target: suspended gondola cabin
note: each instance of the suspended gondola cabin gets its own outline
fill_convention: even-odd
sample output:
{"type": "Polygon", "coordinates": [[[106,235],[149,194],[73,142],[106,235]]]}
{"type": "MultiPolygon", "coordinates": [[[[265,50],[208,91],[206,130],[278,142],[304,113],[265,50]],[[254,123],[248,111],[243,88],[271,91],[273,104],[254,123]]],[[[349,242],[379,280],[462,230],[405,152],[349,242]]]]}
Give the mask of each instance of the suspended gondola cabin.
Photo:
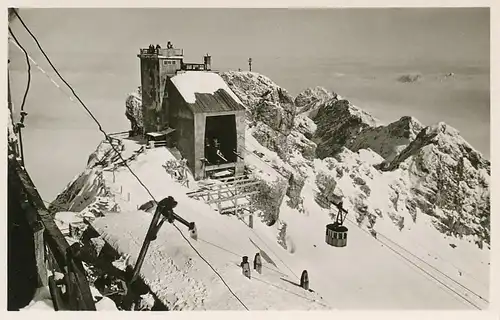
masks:
{"type": "Polygon", "coordinates": [[[347,244],[347,236],[348,228],[344,226],[336,224],[337,223],[331,223],[333,224],[328,224],[326,227],[326,243],[333,246],[338,247],[345,247],[347,244]]]}
{"type": "Polygon", "coordinates": [[[326,243],[333,246],[338,247],[345,247],[347,244],[347,236],[348,228],[343,225],[346,218],[348,212],[343,208],[342,201],[333,204],[337,207],[338,211],[335,222],[326,226],[326,243]]]}

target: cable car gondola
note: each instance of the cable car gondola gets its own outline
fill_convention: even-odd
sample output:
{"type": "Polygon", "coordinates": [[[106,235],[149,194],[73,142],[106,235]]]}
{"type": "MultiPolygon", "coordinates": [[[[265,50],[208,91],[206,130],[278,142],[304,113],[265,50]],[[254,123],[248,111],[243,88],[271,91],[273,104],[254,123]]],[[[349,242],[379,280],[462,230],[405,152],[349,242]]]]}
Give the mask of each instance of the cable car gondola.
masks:
{"type": "Polygon", "coordinates": [[[347,244],[347,238],[348,228],[343,225],[345,219],[348,212],[342,206],[342,202],[338,202],[340,203],[334,205],[337,207],[338,211],[335,222],[327,225],[326,228],[326,243],[332,246],[337,247],[345,247],[347,244]]]}

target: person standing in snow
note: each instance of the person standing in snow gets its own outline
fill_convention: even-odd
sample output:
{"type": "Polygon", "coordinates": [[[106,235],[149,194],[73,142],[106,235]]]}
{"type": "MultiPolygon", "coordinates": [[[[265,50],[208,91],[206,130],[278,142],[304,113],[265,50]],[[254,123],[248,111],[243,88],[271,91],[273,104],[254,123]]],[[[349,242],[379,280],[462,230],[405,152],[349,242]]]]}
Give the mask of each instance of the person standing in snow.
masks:
{"type": "Polygon", "coordinates": [[[251,272],[248,260],[248,256],[243,256],[242,261],[240,264],[240,267],[241,265],[243,275],[248,278],[251,279],[251,272]]]}
{"type": "Polygon", "coordinates": [[[254,258],[254,268],[260,275],[262,272],[262,261],[260,255],[260,253],[256,253],[255,257],[254,258]]]}

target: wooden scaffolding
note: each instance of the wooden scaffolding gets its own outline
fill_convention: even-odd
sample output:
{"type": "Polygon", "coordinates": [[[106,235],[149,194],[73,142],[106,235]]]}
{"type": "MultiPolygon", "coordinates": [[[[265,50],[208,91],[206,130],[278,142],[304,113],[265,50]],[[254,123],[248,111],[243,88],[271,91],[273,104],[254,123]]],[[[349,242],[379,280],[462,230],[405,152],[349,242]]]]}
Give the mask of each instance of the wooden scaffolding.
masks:
{"type": "Polygon", "coordinates": [[[251,207],[251,196],[260,193],[254,188],[248,188],[260,184],[260,181],[241,175],[243,176],[235,176],[227,178],[218,179],[212,183],[207,184],[199,190],[187,193],[189,197],[197,200],[201,200],[212,206],[221,214],[235,214],[239,219],[244,220],[248,216],[248,225],[253,228],[253,211],[251,207]]]}

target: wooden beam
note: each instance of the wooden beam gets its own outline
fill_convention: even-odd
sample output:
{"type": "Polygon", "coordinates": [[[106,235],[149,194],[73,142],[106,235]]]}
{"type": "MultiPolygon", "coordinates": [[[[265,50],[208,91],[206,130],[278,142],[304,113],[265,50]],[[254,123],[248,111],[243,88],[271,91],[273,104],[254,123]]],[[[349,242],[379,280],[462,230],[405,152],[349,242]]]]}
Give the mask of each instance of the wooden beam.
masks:
{"type": "Polygon", "coordinates": [[[225,163],[227,164],[214,165],[210,165],[205,167],[205,171],[212,171],[220,169],[233,168],[237,167],[236,166],[236,163],[225,163]]]}
{"type": "Polygon", "coordinates": [[[233,181],[225,182],[221,184],[215,184],[210,187],[213,187],[214,189],[218,189],[221,187],[227,186],[231,186],[233,187],[236,185],[242,184],[248,182],[261,182],[254,179],[248,178],[246,179],[237,180],[233,181]]]}
{"type": "Polygon", "coordinates": [[[244,175],[240,175],[238,176],[237,176],[225,178],[215,179],[222,182],[226,182],[230,180],[238,180],[245,179],[248,177],[244,175]]]}
{"type": "MultiPolygon", "coordinates": [[[[245,209],[251,207],[251,204],[249,203],[245,203],[243,204],[238,204],[238,209],[245,209]]],[[[229,206],[231,207],[223,207],[220,212],[230,211],[234,211],[234,206],[229,206]]]]}
{"type": "Polygon", "coordinates": [[[216,188],[202,191],[194,192],[187,194],[190,197],[195,197],[207,195],[211,195],[218,194],[218,192],[223,191],[227,191],[235,188],[235,186],[240,189],[244,187],[260,184],[262,182],[258,181],[245,182],[247,181],[234,185],[229,185],[225,184],[220,188],[216,188]]]}
{"type": "Polygon", "coordinates": [[[254,192],[249,192],[236,195],[236,196],[225,198],[219,199],[215,199],[208,202],[207,203],[207,204],[211,204],[219,202],[228,201],[235,199],[244,198],[244,197],[252,195],[257,194],[260,192],[258,191],[252,191],[254,192]]]}
{"type": "Polygon", "coordinates": [[[48,285],[48,277],[46,265],[45,260],[44,229],[43,225],[41,221],[37,221],[36,225],[33,230],[33,235],[35,248],[35,256],[37,267],[38,279],[38,283],[39,287],[44,287],[48,285]]]}

